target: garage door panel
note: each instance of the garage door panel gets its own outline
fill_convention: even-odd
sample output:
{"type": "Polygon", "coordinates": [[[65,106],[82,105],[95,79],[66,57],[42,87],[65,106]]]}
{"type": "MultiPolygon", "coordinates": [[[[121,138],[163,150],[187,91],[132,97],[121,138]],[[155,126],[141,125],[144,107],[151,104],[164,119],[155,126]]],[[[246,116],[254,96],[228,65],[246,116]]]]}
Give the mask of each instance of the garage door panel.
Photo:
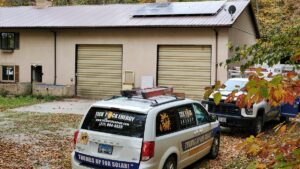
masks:
{"type": "Polygon", "coordinates": [[[181,72],[179,71],[190,72],[190,71],[197,72],[203,72],[207,73],[208,72],[210,73],[209,69],[208,71],[209,67],[203,67],[199,68],[195,67],[184,67],[172,66],[174,67],[169,67],[165,68],[164,66],[161,70],[163,74],[163,71],[170,71],[175,72],[173,71],[181,72]],[[195,69],[196,68],[198,69],[195,69]]]}
{"type": "Polygon", "coordinates": [[[77,55],[77,96],[83,96],[99,98],[103,98],[110,97],[114,95],[118,95],[121,89],[122,77],[122,45],[79,45],[77,55]]]}
{"type": "Polygon", "coordinates": [[[211,62],[203,62],[191,61],[189,62],[183,61],[179,63],[174,62],[170,62],[164,63],[160,66],[165,67],[171,67],[175,66],[178,67],[182,67],[186,68],[187,66],[196,68],[197,67],[198,69],[198,66],[202,66],[200,67],[205,66],[205,67],[211,62]]]}
{"type": "Polygon", "coordinates": [[[173,85],[192,85],[196,86],[203,85],[207,85],[207,82],[210,82],[210,79],[206,78],[208,79],[204,79],[201,81],[196,81],[196,79],[191,79],[179,80],[171,79],[161,80],[160,82],[164,84],[173,85]]]}
{"type": "Polygon", "coordinates": [[[159,52],[160,56],[166,56],[174,58],[183,57],[191,58],[196,56],[199,57],[197,56],[204,57],[206,56],[211,53],[207,52],[192,52],[194,53],[188,52],[183,52],[179,53],[175,52],[159,52]]]}
{"type": "Polygon", "coordinates": [[[201,99],[203,95],[205,86],[210,85],[211,79],[211,46],[205,46],[189,45],[191,46],[183,45],[174,45],[172,46],[159,46],[158,59],[158,84],[161,86],[170,86],[174,87],[174,92],[183,92],[187,95],[185,96],[196,99],[201,99]]]}
{"type": "Polygon", "coordinates": [[[160,47],[160,51],[158,52],[166,52],[164,51],[173,52],[191,52],[191,53],[196,51],[205,52],[209,52],[211,51],[211,47],[208,45],[163,45],[161,46],[160,47]]]}

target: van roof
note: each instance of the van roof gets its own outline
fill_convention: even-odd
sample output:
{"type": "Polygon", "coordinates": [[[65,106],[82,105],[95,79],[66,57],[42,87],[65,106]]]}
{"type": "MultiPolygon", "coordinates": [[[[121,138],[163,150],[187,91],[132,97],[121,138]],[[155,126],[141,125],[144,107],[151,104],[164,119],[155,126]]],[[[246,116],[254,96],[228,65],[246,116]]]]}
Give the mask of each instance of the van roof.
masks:
{"type": "Polygon", "coordinates": [[[129,98],[125,97],[120,97],[114,98],[107,100],[102,100],[97,102],[92,105],[92,107],[111,108],[121,109],[123,110],[141,113],[147,114],[149,110],[153,108],[162,104],[167,104],[171,102],[178,102],[186,100],[190,100],[188,99],[179,99],[173,96],[163,95],[159,96],[158,96],[147,99],[136,97],[129,98]]]}

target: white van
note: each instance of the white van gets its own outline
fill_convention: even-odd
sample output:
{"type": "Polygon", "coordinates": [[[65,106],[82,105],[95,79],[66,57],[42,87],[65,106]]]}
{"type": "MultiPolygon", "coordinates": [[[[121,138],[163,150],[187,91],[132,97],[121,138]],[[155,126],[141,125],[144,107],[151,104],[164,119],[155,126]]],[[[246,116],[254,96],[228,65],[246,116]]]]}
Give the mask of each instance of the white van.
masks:
{"type": "Polygon", "coordinates": [[[79,128],[75,133],[74,139],[75,149],[72,154],[72,168],[104,168],[127,169],[170,169],[183,168],[189,165],[208,154],[212,158],[216,158],[218,154],[220,139],[220,129],[219,122],[212,119],[207,112],[199,102],[187,99],[182,99],[172,96],[161,95],[148,98],[136,96],[121,97],[100,101],[92,105],[88,113],[84,116],[79,128]]]}

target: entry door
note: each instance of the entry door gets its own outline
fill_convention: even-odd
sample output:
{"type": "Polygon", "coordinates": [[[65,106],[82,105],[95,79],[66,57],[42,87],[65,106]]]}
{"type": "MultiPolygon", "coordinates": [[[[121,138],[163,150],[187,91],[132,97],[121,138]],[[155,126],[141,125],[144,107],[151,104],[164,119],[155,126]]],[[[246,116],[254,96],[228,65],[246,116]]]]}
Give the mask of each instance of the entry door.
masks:
{"type": "Polygon", "coordinates": [[[185,93],[187,97],[200,100],[203,96],[204,90],[205,87],[210,85],[211,79],[211,46],[191,45],[163,45],[158,47],[158,86],[173,86],[175,92],[181,92],[185,93]]]}
{"type": "Polygon", "coordinates": [[[111,97],[115,95],[119,95],[121,89],[122,81],[122,45],[79,45],[77,51],[77,73],[76,71],[77,79],[77,85],[76,87],[77,95],[80,96],[98,98],[106,98],[111,97]]]}
{"type": "Polygon", "coordinates": [[[42,81],[43,72],[42,71],[42,66],[31,66],[31,74],[32,82],[36,82],[41,83],[42,81]]]}

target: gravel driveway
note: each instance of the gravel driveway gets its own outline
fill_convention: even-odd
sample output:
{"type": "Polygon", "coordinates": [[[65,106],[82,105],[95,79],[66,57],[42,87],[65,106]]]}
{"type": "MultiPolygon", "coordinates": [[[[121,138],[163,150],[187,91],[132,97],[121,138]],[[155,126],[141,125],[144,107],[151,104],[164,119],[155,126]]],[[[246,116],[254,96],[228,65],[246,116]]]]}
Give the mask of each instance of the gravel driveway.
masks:
{"type": "Polygon", "coordinates": [[[78,99],[63,99],[65,100],[49,102],[45,103],[37,104],[29,106],[21,107],[13,109],[11,109],[12,111],[19,112],[29,112],[48,113],[60,113],[75,114],[79,114],[83,115],[84,113],[88,111],[89,107],[97,100],[78,99]]]}

